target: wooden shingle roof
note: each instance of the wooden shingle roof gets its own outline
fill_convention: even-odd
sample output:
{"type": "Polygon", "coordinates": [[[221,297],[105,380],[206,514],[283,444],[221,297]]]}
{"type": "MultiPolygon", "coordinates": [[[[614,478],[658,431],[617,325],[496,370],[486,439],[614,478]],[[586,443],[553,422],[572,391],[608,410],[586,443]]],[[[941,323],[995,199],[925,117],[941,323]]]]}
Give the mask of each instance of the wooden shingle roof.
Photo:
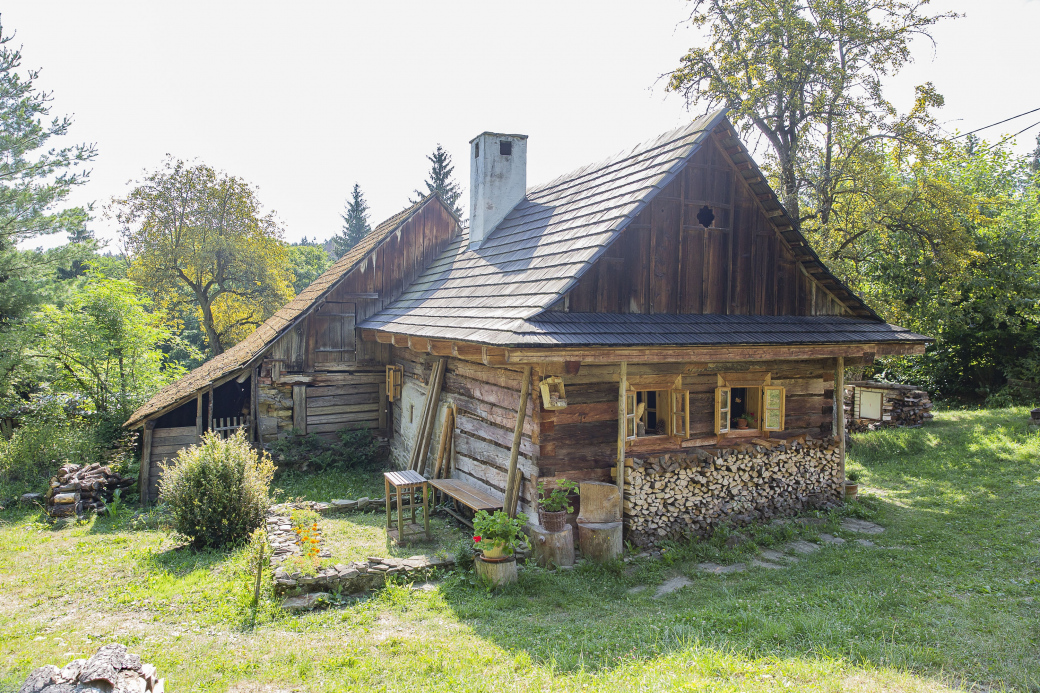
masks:
{"type": "MultiPolygon", "coordinates": [[[[491,345],[522,344],[533,331],[528,321],[542,314],[558,301],[650,202],[666,187],[714,132],[732,133],[723,108],[599,163],[586,166],[546,184],[529,189],[526,196],[487,237],[479,249],[470,249],[468,233],[464,233],[395,301],[360,325],[365,328],[418,337],[467,341],[491,345]]],[[[727,154],[745,179],[756,183],[753,189],[768,210],[777,209],[772,221],[802,265],[857,317],[877,322],[881,319],[824,267],[803,236],[792,228],[785,212],[740,140],[724,139],[727,154]]]]}
{"type": "Polygon", "coordinates": [[[436,196],[429,195],[381,223],[313,282],[242,341],[164,388],[133,413],[125,426],[130,427],[138,426],[148,419],[177,407],[211,386],[226,381],[254,363],[282,334],[308,313],[311,307],[333,289],[338,282],[367,257],[370,252],[436,196]]]}

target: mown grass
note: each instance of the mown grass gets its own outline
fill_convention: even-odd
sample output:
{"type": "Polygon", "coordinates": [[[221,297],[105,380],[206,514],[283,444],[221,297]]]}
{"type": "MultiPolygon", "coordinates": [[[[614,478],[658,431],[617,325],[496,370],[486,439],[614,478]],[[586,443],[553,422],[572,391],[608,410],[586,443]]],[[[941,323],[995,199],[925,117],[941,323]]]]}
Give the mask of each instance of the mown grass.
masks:
{"type": "MultiPolygon", "coordinates": [[[[711,541],[669,546],[663,558],[552,573],[528,568],[512,588],[490,595],[465,570],[446,575],[431,592],[394,584],[370,599],[298,617],[282,613],[266,592],[253,630],[248,549],[203,553],[184,550],[162,529],[134,529],[124,517],[53,528],[28,510],[11,510],[0,516],[0,690],[15,689],[30,668],[88,655],[105,642],[120,640],[158,666],[173,691],[278,690],[324,691],[383,690],[494,691],[602,690],[825,691],[1040,690],[1040,527],[1040,435],[1027,429],[1025,409],[942,412],[929,428],[857,435],[848,466],[860,470],[863,500],[843,510],[885,525],[873,549],[850,544],[822,549],[783,571],[754,570],[718,578],[695,570],[699,561],[729,562],[749,558],[752,545],[726,548],[722,534],[711,541]],[[693,584],[657,600],[655,586],[674,575],[686,575],[693,584]]],[[[841,535],[839,513],[820,517],[820,525],[769,526],[749,532],[760,546],[826,530],[841,535]]],[[[382,494],[378,477],[373,488],[341,486],[332,478],[281,485],[289,495],[321,494],[316,499],[382,494]]],[[[378,515],[345,517],[342,531],[370,549],[378,548],[378,515]]]]}

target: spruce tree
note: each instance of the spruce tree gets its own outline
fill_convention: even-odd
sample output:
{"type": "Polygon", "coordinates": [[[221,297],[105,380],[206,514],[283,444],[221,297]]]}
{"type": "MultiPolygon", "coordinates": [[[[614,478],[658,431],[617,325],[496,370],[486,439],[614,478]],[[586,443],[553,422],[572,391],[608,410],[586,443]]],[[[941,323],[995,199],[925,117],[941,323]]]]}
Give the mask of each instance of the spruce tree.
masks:
{"type": "Polygon", "coordinates": [[[426,158],[432,163],[428,179],[425,181],[426,191],[415,190],[416,199],[410,200],[413,204],[431,193],[437,193],[449,208],[461,219],[463,214],[458,202],[461,195],[461,187],[452,177],[454,169],[450,154],[438,143],[433,153],[426,158]]]}
{"type": "Polygon", "coordinates": [[[336,258],[341,257],[371,231],[368,219],[369,206],[363,197],[359,184],[355,183],[349,200],[346,206],[346,213],[340,216],[344,222],[341,232],[332,238],[336,258]]]}

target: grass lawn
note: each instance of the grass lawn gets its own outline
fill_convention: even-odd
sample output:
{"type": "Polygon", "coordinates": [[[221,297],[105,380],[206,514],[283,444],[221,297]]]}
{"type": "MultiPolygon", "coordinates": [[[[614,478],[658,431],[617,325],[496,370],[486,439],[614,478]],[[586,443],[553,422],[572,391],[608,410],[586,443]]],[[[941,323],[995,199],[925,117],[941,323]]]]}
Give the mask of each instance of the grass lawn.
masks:
{"type": "MultiPolygon", "coordinates": [[[[669,547],[663,559],[562,571],[522,570],[519,584],[497,594],[486,594],[465,571],[448,574],[430,592],[394,584],[368,600],[302,616],[285,615],[266,594],[253,630],[247,551],[196,553],[182,548],[170,534],[123,517],[52,527],[37,514],[15,509],[0,514],[0,691],[15,690],[31,668],[89,655],[105,642],[120,641],[156,665],[171,691],[554,691],[558,690],[875,691],[1040,690],[1040,433],[1026,431],[1027,409],[1019,409],[943,412],[925,429],[876,432],[857,436],[848,466],[861,471],[861,501],[842,510],[886,526],[873,549],[854,544],[824,548],[784,570],[753,569],[745,573],[714,577],[696,570],[698,561],[730,562],[747,558],[750,548],[724,549],[723,538],[669,547]],[[660,599],[653,598],[657,584],[682,574],[693,584],[660,599]]],[[[383,481],[354,476],[297,478],[280,483],[286,496],[318,499],[381,495],[383,481]]],[[[383,552],[379,515],[352,515],[333,522],[335,545],[383,552]]],[[[819,527],[767,527],[754,532],[761,545],[826,530],[841,535],[836,512],[819,527]]]]}

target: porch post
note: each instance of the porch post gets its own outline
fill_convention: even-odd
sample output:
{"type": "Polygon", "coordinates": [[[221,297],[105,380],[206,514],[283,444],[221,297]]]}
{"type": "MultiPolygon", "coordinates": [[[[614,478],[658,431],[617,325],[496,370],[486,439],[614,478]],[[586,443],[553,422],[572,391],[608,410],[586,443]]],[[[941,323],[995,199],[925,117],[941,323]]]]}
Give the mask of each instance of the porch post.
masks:
{"type": "Polygon", "coordinates": [[[626,394],[627,386],[627,362],[620,363],[619,382],[618,409],[617,469],[617,482],[621,506],[621,512],[623,517],[624,496],[625,447],[627,430],[626,394]]]}
{"type": "Polygon", "coordinates": [[[845,459],[846,455],[845,434],[845,425],[846,421],[844,407],[844,374],[845,364],[844,357],[839,356],[836,360],[834,383],[834,396],[833,405],[835,420],[834,433],[837,438],[840,456],[840,475],[843,483],[845,479],[845,459]]]}

